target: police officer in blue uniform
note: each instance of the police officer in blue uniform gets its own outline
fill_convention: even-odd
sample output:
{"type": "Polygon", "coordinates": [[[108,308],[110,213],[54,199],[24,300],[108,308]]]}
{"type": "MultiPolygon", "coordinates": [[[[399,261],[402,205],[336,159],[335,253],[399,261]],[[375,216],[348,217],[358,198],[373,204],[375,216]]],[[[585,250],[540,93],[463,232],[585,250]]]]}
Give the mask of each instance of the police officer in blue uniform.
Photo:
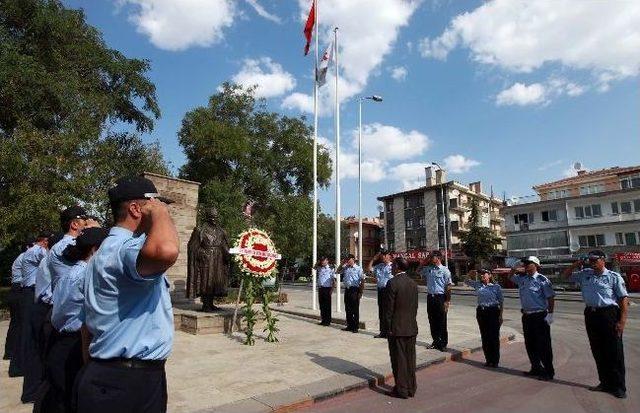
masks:
{"type": "Polygon", "coordinates": [[[579,284],[586,307],[584,313],[586,329],[592,353],[595,360],[600,383],[590,390],[608,392],[618,398],[626,398],[625,371],[624,351],[622,337],[626,321],[629,302],[627,292],[624,281],[621,275],[606,268],[606,254],[598,249],[588,253],[587,262],[579,261],[575,263],[565,271],[564,275],[571,275],[572,280],[579,284]]]}
{"type": "Polygon", "coordinates": [[[329,326],[331,323],[331,300],[332,292],[335,286],[335,277],[334,270],[330,265],[327,257],[321,257],[316,266],[316,273],[318,285],[318,294],[321,317],[321,321],[319,324],[323,326],[329,326]]]}
{"type": "Polygon", "coordinates": [[[389,327],[387,323],[386,311],[387,309],[387,292],[386,287],[389,280],[393,278],[392,269],[392,259],[391,254],[387,251],[381,251],[372,258],[368,265],[368,272],[372,272],[376,278],[377,288],[378,315],[379,319],[380,330],[379,334],[374,337],[377,338],[387,338],[389,327]]]}
{"type": "Polygon", "coordinates": [[[60,258],[70,266],[69,271],[58,278],[53,293],[53,306],[51,320],[54,330],[52,334],[50,347],[45,360],[45,377],[47,391],[40,394],[35,406],[42,411],[50,412],[73,412],[72,395],[73,385],[77,375],[83,365],[82,343],[80,330],[82,325],[80,317],[84,303],[84,296],[82,292],[85,270],[88,262],[108,233],[106,229],[94,227],[84,229],[80,235],[67,245],[60,258]]]}
{"type": "Polygon", "coordinates": [[[503,321],[503,306],[504,300],[501,288],[499,284],[494,284],[491,279],[491,271],[487,269],[482,269],[477,272],[480,277],[480,281],[468,279],[464,282],[475,290],[477,297],[476,317],[481,334],[482,346],[486,361],[485,366],[494,368],[498,366],[500,357],[500,327],[503,321]]]}
{"type": "Polygon", "coordinates": [[[355,255],[349,254],[346,260],[338,269],[342,276],[345,288],[344,301],[346,316],[346,321],[347,325],[343,330],[357,333],[359,326],[359,308],[360,300],[364,286],[364,279],[363,272],[360,266],[355,263],[355,255]]]}
{"type": "Polygon", "coordinates": [[[165,362],[171,352],[173,340],[173,316],[168,283],[165,273],[177,260],[179,253],[178,234],[165,203],[170,201],[160,197],[153,183],[144,177],[135,176],[118,179],[108,193],[115,224],[86,268],[84,284],[83,343],[88,343],[89,361],[78,380],[77,403],[78,413],[145,412],[166,412],[167,390],[165,362]]]}
{"type": "Polygon", "coordinates": [[[526,349],[531,365],[531,369],[523,374],[533,376],[546,381],[553,379],[555,372],[553,365],[553,357],[550,332],[550,326],[553,322],[554,301],[555,293],[548,278],[538,272],[540,268],[540,260],[533,255],[522,259],[525,274],[516,274],[516,269],[512,269],[511,280],[518,286],[521,305],[523,331],[526,349]]]}
{"type": "Polygon", "coordinates": [[[35,401],[36,393],[42,377],[42,371],[41,354],[38,343],[41,325],[36,323],[40,309],[35,300],[35,289],[36,275],[42,261],[47,257],[50,233],[40,233],[33,246],[26,251],[22,261],[22,301],[21,305],[22,317],[21,342],[20,346],[23,375],[23,385],[21,399],[23,403],[29,403],[35,401]]]}
{"type": "Polygon", "coordinates": [[[11,289],[8,298],[8,302],[10,317],[10,322],[6,337],[4,359],[11,359],[8,372],[10,377],[16,377],[22,375],[21,359],[18,354],[20,353],[21,308],[22,286],[22,263],[25,252],[30,246],[26,244],[21,247],[21,252],[12,263],[11,270],[11,289]]]}
{"type": "Polygon", "coordinates": [[[448,268],[442,264],[442,253],[436,250],[431,252],[429,259],[430,263],[421,269],[420,273],[424,280],[427,288],[427,311],[431,335],[434,343],[428,347],[444,351],[448,343],[447,315],[451,299],[451,289],[452,281],[451,274],[448,268]]]}
{"type": "Polygon", "coordinates": [[[56,284],[61,277],[68,274],[73,266],[73,264],[69,262],[64,258],[63,253],[68,246],[74,244],[76,238],[88,224],[94,225],[95,223],[88,215],[85,209],[79,206],[72,206],[61,212],[60,217],[61,228],[64,234],[60,241],[53,246],[49,254],[48,263],[49,272],[51,276],[49,290],[55,289],[56,284]]]}

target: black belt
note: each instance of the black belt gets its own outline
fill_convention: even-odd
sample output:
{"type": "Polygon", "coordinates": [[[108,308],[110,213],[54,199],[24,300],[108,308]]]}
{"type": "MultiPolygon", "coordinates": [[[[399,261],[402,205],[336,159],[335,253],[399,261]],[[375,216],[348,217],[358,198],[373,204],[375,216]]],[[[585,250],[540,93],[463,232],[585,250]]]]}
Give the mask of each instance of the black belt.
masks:
{"type": "Polygon", "coordinates": [[[21,288],[25,289],[29,289],[35,291],[35,285],[30,285],[32,286],[24,286],[21,288]]]}
{"type": "Polygon", "coordinates": [[[91,361],[101,364],[105,365],[109,365],[133,369],[164,369],[165,364],[167,360],[147,360],[135,359],[119,358],[103,359],[91,358],[91,361]]]}
{"type": "Polygon", "coordinates": [[[444,293],[434,294],[428,293],[427,295],[430,297],[437,297],[446,295],[444,293]]]}
{"type": "Polygon", "coordinates": [[[56,337],[61,338],[81,338],[81,334],[79,330],[77,331],[70,332],[64,331],[58,331],[56,330],[54,334],[56,337]]]}
{"type": "Polygon", "coordinates": [[[609,305],[607,306],[597,307],[587,306],[585,309],[585,311],[590,312],[599,312],[612,309],[616,309],[619,307],[615,305],[609,305]]]}
{"type": "Polygon", "coordinates": [[[487,306],[479,305],[478,304],[477,309],[482,310],[494,309],[498,309],[499,307],[499,305],[489,305],[487,306]]]}

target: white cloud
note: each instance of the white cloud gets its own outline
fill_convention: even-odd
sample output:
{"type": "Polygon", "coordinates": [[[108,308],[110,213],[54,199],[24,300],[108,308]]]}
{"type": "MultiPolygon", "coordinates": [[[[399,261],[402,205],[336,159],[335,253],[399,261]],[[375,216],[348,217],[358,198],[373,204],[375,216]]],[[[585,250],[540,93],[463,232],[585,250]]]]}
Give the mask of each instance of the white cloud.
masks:
{"type": "Polygon", "coordinates": [[[193,46],[207,47],[220,42],[223,38],[223,31],[232,25],[237,14],[235,2],[230,0],[118,0],[120,5],[131,4],[133,9],[128,19],[137,26],[137,31],[149,37],[152,44],[161,49],[174,51],[183,50],[193,46]]]}
{"type": "MultiPolygon", "coordinates": [[[[358,175],[358,160],[357,153],[351,149],[347,148],[347,151],[341,144],[340,163],[340,179],[349,178],[357,179],[358,175]]],[[[366,182],[377,182],[385,178],[386,174],[385,169],[385,163],[379,159],[373,158],[364,158],[362,164],[362,179],[366,182]]],[[[327,149],[335,169],[335,147],[334,142],[320,136],[318,136],[318,143],[327,149]]]]}
{"type": "Polygon", "coordinates": [[[402,163],[390,168],[389,173],[390,178],[401,182],[404,190],[417,188],[426,184],[425,165],[424,163],[414,162],[412,163],[402,163]]]}
{"type": "Polygon", "coordinates": [[[313,113],[313,97],[309,95],[302,93],[296,92],[289,95],[284,99],[282,103],[282,107],[286,109],[295,109],[308,113],[313,113]]]}
{"type": "Polygon", "coordinates": [[[266,19],[279,24],[282,23],[280,17],[267,11],[266,10],[261,4],[259,4],[257,0],[245,0],[256,12],[257,14],[266,19]]]}
{"type": "Polygon", "coordinates": [[[558,166],[563,163],[563,160],[561,158],[560,160],[556,160],[551,162],[546,163],[542,165],[537,168],[538,171],[543,171],[549,169],[553,167],[558,166]]]}
{"type": "Polygon", "coordinates": [[[527,85],[520,83],[516,83],[510,87],[500,92],[496,97],[496,103],[498,106],[511,105],[516,105],[523,106],[527,105],[540,104],[545,102],[545,88],[542,84],[538,83],[527,85]]]}
{"type": "MultiPolygon", "coordinates": [[[[324,49],[332,37],[334,27],[340,27],[338,32],[340,49],[339,61],[341,81],[339,85],[339,101],[346,100],[361,92],[366,85],[370,75],[391,51],[397,39],[400,29],[408,24],[409,20],[419,5],[420,0],[324,0],[320,3],[320,48],[324,49]]],[[[319,96],[321,115],[329,114],[334,100],[334,81],[329,81],[327,85],[320,89],[319,96]]],[[[309,105],[304,104],[305,100],[298,98],[285,100],[284,108],[308,111],[309,105]],[[303,103],[299,107],[295,103],[303,103]]],[[[309,0],[299,0],[301,23],[305,20],[309,11],[309,0]]]]}
{"type": "MultiPolygon", "coordinates": [[[[530,72],[542,67],[545,63],[554,62],[571,69],[591,71],[601,91],[607,91],[609,82],[637,75],[640,69],[640,1],[605,1],[545,0],[516,1],[510,0],[490,0],[473,10],[456,16],[442,34],[434,39],[425,38],[420,43],[420,50],[423,56],[438,59],[445,59],[450,51],[460,46],[471,49],[472,58],[479,63],[493,65],[513,72],[530,72]]],[[[579,94],[574,88],[572,93],[579,94]]]]}
{"type": "Polygon", "coordinates": [[[397,66],[399,67],[394,67],[390,68],[391,76],[393,79],[399,82],[403,81],[406,79],[408,72],[407,68],[403,66],[397,66]]]}
{"type": "Polygon", "coordinates": [[[296,84],[294,77],[283,69],[282,66],[268,57],[264,57],[257,59],[244,59],[242,69],[230,78],[233,82],[246,87],[257,85],[255,96],[259,98],[263,97],[268,98],[280,96],[292,90],[296,84]]]}
{"type": "Polygon", "coordinates": [[[480,162],[472,159],[467,158],[459,154],[454,155],[450,155],[444,159],[444,168],[447,172],[456,173],[466,173],[473,167],[480,165],[480,162]]]}
{"type": "MultiPolygon", "coordinates": [[[[362,132],[362,150],[364,158],[373,158],[385,161],[408,159],[423,154],[429,147],[431,142],[427,135],[421,133],[415,130],[404,132],[397,127],[376,123],[363,125],[362,132]]],[[[358,131],[356,128],[352,133],[352,147],[357,149],[358,131]]]]}
{"type": "Polygon", "coordinates": [[[535,83],[528,85],[517,83],[499,93],[496,97],[496,102],[497,106],[514,105],[524,106],[529,105],[546,104],[550,103],[551,99],[564,95],[575,97],[584,93],[587,88],[585,86],[574,83],[562,78],[551,78],[543,83],[535,83]]]}

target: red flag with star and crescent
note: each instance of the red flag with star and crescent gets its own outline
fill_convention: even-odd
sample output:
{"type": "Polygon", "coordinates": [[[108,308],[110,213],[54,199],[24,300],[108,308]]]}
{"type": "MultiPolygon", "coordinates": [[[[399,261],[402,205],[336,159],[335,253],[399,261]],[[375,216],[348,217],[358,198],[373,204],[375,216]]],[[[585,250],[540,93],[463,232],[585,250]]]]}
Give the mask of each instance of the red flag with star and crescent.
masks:
{"type": "Polygon", "coordinates": [[[308,54],[312,37],[313,30],[315,22],[315,0],[312,3],[311,7],[304,29],[304,33],[306,40],[306,44],[304,50],[304,55],[306,56],[308,54]]]}

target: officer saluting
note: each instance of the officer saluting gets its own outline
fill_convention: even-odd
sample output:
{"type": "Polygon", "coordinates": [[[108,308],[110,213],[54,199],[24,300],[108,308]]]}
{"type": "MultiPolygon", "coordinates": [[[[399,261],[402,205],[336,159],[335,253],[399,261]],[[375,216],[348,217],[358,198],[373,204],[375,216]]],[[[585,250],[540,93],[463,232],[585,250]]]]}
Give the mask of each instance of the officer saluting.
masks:
{"type": "Polygon", "coordinates": [[[389,327],[387,324],[387,318],[386,314],[387,306],[387,285],[390,279],[393,278],[391,260],[392,260],[390,252],[385,251],[381,251],[372,258],[368,265],[367,269],[369,272],[373,272],[376,278],[377,286],[378,318],[379,316],[380,333],[374,337],[377,338],[387,338],[389,327]],[[375,261],[378,264],[374,265],[375,261]]]}
{"type": "Polygon", "coordinates": [[[427,287],[427,311],[431,335],[434,343],[428,348],[435,348],[443,352],[448,343],[447,316],[451,298],[451,289],[452,281],[451,274],[448,268],[442,264],[442,253],[436,250],[431,252],[429,258],[430,262],[429,265],[423,268],[420,273],[424,280],[427,287]]]}
{"type": "Polygon", "coordinates": [[[345,286],[344,300],[347,326],[343,330],[357,333],[359,326],[359,306],[360,300],[364,286],[363,270],[355,262],[355,255],[349,254],[345,263],[338,268],[338,272],[342,274],[342,278],[345,286]]]}
{"type": "Polygon", "coordinates": [[[167,399],[165,361],[171,352],[173,339],[173,317],[168,282],[164,274],[175,262],[179,254],[178,234],[163,199],[159,197],[154,184],[148,179],[136,176],[119,179],[109,193],[115,225],[87,266],[84,284],[84,323],[83,341],[90,341],[88,351],[90,359],[78,382],[78,413],[90,412],[95,413],[125,411],[166,412],[167,399]]]}
{"type": "Polygon", "coordinates": [[[515,274],[515,267],[512,271],[511,280],[518,286],[521,306],[523,330],[526,350],[531,364],[531,370],[523,374],[530,376],[535,376],[544,381],[552,380],[554,376],[553,357],[550,332],[550,325],[553,321],[554,301],[555,293],[548,278],[538,272],[540,265],[539,259],[533,255],[522,259],[525,266],[525,274],[515,274]]]}
{"type": "Polygon", "coordinates": [[[30,244],[25,244],[24,248],[12,264],[11,269],[11,289],[8,298],[8,303],[10,315],[10,324],[8,329],[6,338],[4,359],[10,359],[9,369],[8,373],[10,377],[15,377],[22,376],[22,366],[20,354],[20,341],[22,325],[21,307],[22,291],[22,272],[23,260],[26,249],[30,248],[30,244]]]}
{"type": "Polygon", "coordinates": [[[588,265],[576,272],[585,264],[581,261],[576,262],[564,272],[565,276],[571,274],[572,280],[580,285],[586,307],[584,312],[586,328],[592,353],[596,363],[600,383],[590,390],[608,392],[618,398],[626,398],[624,353],[622,337],[627,317],[628,301],[628,294],[621,274],[608,270],[605,266],[606,255],[601,250],[593,250],[588,255],[588,265]]]}
{"type": "Polygon", "coordinates": [[[335,285],[335,277],[333,268],[329,265],[329,261],[327,257],[321,257],[316,266],[317,277],[319,288],[318,292],[319,298],[319,303],[321,315],[321,320],[320,325],[327,326],[331,325],[331,299],[332,291],[335,285]]]}

